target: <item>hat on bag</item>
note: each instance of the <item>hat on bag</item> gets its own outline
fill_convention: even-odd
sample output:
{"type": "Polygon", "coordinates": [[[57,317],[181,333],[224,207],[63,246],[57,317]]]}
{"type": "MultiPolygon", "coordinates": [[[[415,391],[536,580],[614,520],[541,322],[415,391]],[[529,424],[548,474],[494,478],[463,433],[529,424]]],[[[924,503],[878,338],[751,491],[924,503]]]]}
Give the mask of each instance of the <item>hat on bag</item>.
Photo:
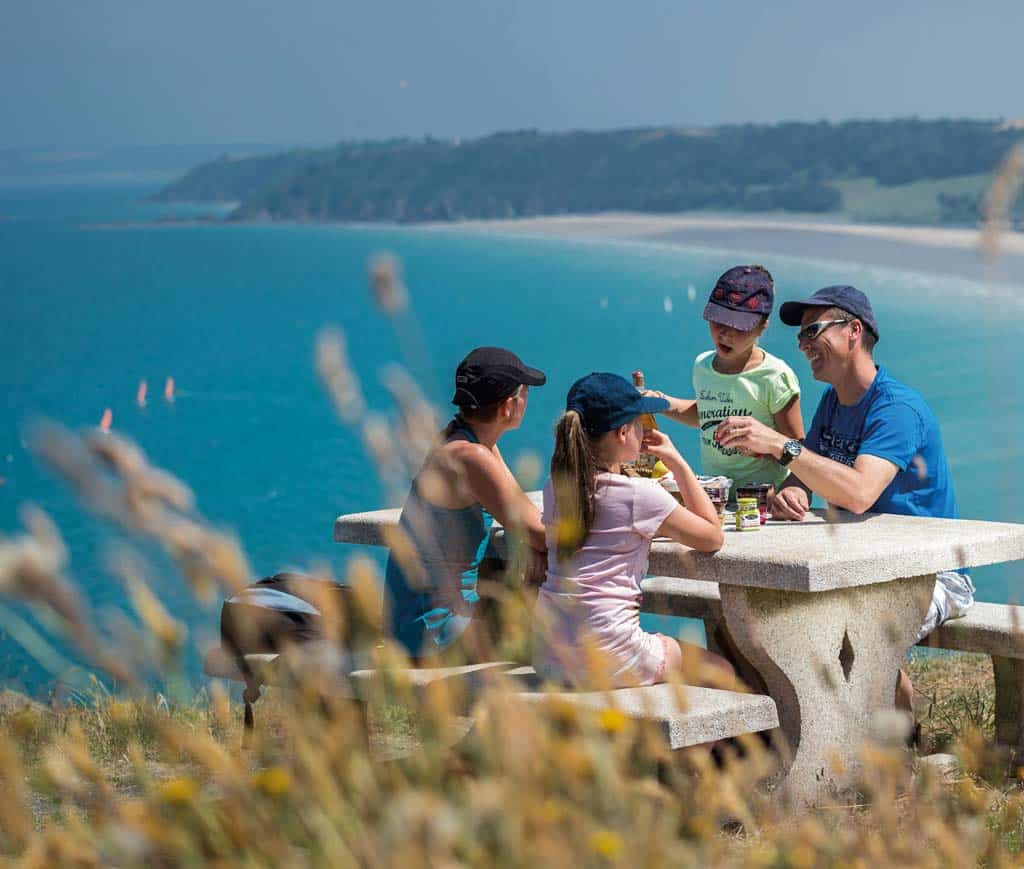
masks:
{"type": "Polygon", "coordinates": [[[497,347],[480,347],[471,351],[458,366],[455,376],[455,392],[452,399],[453,404],[466,409],[475,409],[495,403],[512,395],[521,385],[540,386],[546,384],[546,375],[539,370],[528,366],[515,354],[508,350],[497,347]]]}
{"type": "Polygon", "coordinates": [[[664,398],[643,395],[625,378],[613,373],[592,373],[576,381],[569,390],[566,402],[566,411],[574,410],[580,415],[584,429],[589,437],[595,437],[615,429],[642,414],[666,410],[670,403],[664,398]]]}
{"type": "Polygon", "coordinates": [[[774,282],[770,273],[761,265],[735,266],[720,276],[713,289],[703,313],[704,319],[742,331],[751,331],[761,324],[762,318],[771,315],[774,299],[774,282]]]}

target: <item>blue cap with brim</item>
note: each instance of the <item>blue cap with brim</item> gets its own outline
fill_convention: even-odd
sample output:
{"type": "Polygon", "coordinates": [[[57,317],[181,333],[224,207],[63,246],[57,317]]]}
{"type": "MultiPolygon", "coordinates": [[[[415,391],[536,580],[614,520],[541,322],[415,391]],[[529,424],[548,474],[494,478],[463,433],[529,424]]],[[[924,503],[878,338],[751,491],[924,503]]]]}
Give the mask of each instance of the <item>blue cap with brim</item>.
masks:
{"type": "Polygon", "coordinates": [[[652,396],[644,396],[626,379],[614,373],[591,373],[575,382],[570,389],[566,401],[566,411],[574,410],[579,414],[585,431],[591,437],[596,437],[615,429],[646,413],[654,413],[669,409],[669,403],[666,399],[652,396]]]}
{"type": "Polygon", "coordinates": [[[835,307],[845,311],[861,321],[878,341],[879,331],[871,305],[866,295],[854,287],[847,285],[836,285],[819,289],[809,299],[787,302],[780,306],[779,314],[781,321],[787,325],[794,326],[801,325],[804,312],[808,307],[835,307]]]}

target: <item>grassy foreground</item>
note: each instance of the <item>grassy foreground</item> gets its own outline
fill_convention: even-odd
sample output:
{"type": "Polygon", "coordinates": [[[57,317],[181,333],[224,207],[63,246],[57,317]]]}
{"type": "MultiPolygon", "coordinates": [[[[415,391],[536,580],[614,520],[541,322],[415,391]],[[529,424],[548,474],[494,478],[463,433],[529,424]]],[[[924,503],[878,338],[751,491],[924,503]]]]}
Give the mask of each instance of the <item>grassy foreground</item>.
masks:
{"type": "Polygon", "coordinates": [[[486,697],[468,734],[462,698],[438,691],[419,701],[393,684],[371,706],[369,748],[351,708],[321,694],[307,677],[295,690],[272,691],[258,706],[258,735],[250,749],[241,748],[241,708],[216,687],[187,706],[102,696],[90,704],[51,709],[9,692],[0,697],[0,850],[17,865],[295,865],[525,865],[539,862],[572,865],[700,863],[765,866],[870,865],[893,862],[925,866],[1017,863],[1024,847],[1021,788],[990,748],[993,696],[991,666],[984,656],[924,656],[912,662],[925,750],[955,751],[963,770],[944,777],[896,749],[870,748],[867,771],[860,789],[805,817],[794,816],[754,784],[770,773],[775,759],[751,741],[747,758],[715,767],[703,752],[671,757],[654,735],[613,713],[588,717],[569,709],[509,710],[498,695],[486,697]]]}

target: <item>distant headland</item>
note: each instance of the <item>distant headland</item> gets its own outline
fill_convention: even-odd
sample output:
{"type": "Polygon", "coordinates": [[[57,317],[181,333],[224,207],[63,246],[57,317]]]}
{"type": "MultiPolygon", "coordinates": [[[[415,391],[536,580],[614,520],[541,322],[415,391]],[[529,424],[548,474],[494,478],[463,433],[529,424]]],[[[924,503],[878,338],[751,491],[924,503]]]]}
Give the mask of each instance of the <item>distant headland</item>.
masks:
{"type": "MultiPolygon", "coordinates": [[[[977,223],[982,198],[994,172],[1008,151],[1024,137],[1019,122],[996,120],[923,120],[911,119],[735,125],[711,127],[657,127],[599,132],[543,133],[531,130],[499,133],[472,140],[433,138],[344,143],[328,148],[311,148],[242,157],[222,156],[193,168],[153,197],[160,201],[238,202],[228,220],[392,222],[399,223],[501,219],[617,211],[664,214],[700,211],[815,214],[860,222],[971,226],[977,223]]],[[[1018,199],[1013,220],[1024,221],[1024,204],[1018,199]]]]}

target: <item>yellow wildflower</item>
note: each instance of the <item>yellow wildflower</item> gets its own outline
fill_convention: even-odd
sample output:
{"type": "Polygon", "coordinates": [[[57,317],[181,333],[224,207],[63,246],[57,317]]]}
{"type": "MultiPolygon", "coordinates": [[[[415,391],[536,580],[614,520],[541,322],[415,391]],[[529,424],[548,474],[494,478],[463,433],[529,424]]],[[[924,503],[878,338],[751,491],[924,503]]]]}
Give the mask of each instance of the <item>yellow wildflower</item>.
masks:
{"type": "Polygon", "coordinates": [[[556,540],[559,547],[566,548],[574,548],[578,543],[584,530],[582,524],[577,520],[572,517],[562,517],[557,521],[555,531],[556,540]]]}
{"type": "Polygon", "coordinates": [[[282,767],[274,766],[257,772],[253,775],[252,780],[254,786],[269,796],[279,796],[288,792],[291,788],[292,783],[290,773],[282,767]]]}
{"type": "Polygon", "coordinates": [[[621,732],[627,725],[627,716],[620,710],[612,707],[608,707],[601,711],[598,721],[600,728],[610,734],[615,734],[621,732]]]}
{"type": "Polygon", "coordinates": [[[590,843],[592,850],[599,855],[607,859],[616,859],[622,854],[624,847],[624,843],[620,834],[610,830],[600,830],[591,836],[590,843]]]}
{"type": "Polygon", "coordinates": [[[159,794],[162,801],[172,805],[186,805],[193,801],[198,792],[198,784],[191,778],[173,778],[166,781],[160,786],[159,794]]]}

